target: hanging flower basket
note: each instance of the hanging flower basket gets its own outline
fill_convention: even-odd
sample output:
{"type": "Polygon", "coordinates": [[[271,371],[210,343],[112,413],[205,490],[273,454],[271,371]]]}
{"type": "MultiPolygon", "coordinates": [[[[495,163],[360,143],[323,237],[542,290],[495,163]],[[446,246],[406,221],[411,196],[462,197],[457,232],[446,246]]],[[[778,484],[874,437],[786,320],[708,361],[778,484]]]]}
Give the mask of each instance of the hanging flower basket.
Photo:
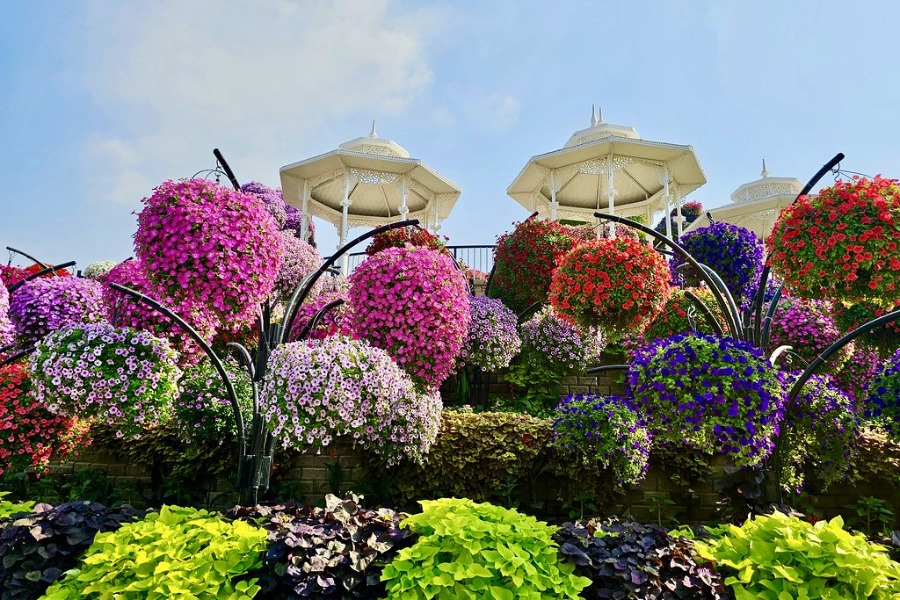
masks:
{"type": "Polygon", "coordinates": [[[567,254],[554,274],[550,288],[550,301],[555,310],[563,317],[586,327],[598,326],[612,339],[616,339],[626,332],[639,329],[661,309],[667,295],[669,274],[666,261],[648,245],[628,238],[594,240],[583,244],[567,254]]]}
{"type": "Polygon", "coordinates": [[[856,178],[848,182],[837,182],[833,187],[822,189],[817,197],[805,196],[781,213],[767,242],[770,266],[795,295],[811,298],[822,296],[849,303],[865,301],[889,305],[900,300],[900,251],[900,187],[898,181],[877,176],[873,179],[856,178]]]}

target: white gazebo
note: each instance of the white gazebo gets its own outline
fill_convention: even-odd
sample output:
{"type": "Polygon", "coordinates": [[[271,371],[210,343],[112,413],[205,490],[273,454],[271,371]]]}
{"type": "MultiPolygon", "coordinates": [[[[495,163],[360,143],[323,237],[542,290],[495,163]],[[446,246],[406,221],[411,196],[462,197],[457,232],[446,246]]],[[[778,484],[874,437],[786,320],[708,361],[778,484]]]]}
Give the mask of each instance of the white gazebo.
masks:
{"type": "MultiPolygon", "coordinates": [[[[661,210],[669,211],[674,203],[679,218],[682,198],[706,183],[706,178],[691,146],[643,140],[634,128],[607,123],[597,117],[592,108],[591,127],[574,133],[562,149],[532,157],[507,190],[508,195],[530,211],[552,220],[565,219],[594,222],[593,212],[602,211],[627,217],[642,216],[646,225],[651,226],[654,213],[661,210]]],[[[680,230],[682,219],[676,218],[680,230]]]]}
{"type": "MultiPolygon", "coordinates": [[[[726,222],[749,229],[764,242],[771,232],[781,211],[792,203],[803,188],[803,183],[796,178],[770,177],[763,159],[760,179],[741,185],[731,196],[731,204],[707,211],[715,221],[726,222]]],[[[710,225],[709,218],[704,213],[688,226],[685,232],[710,225]]]]}
{"type": "MultiPolygon", "coordinates": [[[[371,134],[341,144],[336,150],[282,167],[279,172],[285,201],[300,210],[303,215],[313,215],[332,223],[338,228],[340,247],[347,243],[349,227],[376,227],[401,220],[416,218],[430,231],[437,233],[461,193],[457,186],[417,159],[411,158],[406,150],[394,141],[378,138],[373,121],[371,134]]],[[[345,254],[342,270],[346,273],[349,260],[345,254]]]]}

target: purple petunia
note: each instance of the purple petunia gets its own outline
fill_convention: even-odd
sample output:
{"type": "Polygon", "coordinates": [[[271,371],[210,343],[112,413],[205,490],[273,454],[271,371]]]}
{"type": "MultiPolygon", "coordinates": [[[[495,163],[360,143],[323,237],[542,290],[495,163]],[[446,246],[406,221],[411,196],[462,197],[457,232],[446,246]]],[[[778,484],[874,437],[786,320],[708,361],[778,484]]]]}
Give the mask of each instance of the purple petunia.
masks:
{"type": "Polygon", "coordinates": [[[25,283],[13,293],[10,299],[9,315],[16,329],[16,334],[22,344],[33,344],[51,332],[68,325],[97,322],[104,318],[101,284],[94,280],[71,277],[48,277],[35,279],[25,283]]]}
{"type": "Polygon", "coordinates": [[[493,371],[507,367],[512,359],[518,352],[521,346],[521,342],[517,329],[517,316],[498,299],[483,297],[472,297],[470,301],[471,317],[465,343],[458,359],[460,365],[472,365],[487,371],[493,371]]]}

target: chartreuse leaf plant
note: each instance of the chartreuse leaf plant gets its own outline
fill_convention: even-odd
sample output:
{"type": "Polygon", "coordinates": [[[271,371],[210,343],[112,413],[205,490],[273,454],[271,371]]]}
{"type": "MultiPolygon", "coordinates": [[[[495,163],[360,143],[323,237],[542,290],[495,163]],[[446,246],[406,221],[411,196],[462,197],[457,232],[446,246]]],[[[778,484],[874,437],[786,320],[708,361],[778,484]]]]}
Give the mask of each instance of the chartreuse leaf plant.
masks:
{"type": "Polygon", "coordinates": [[[556,528],[513,510],[464,499],[446,498],[434,501],[422,501],[423,512],[405,519],[400,525],[420,534],[419,542],[401,551],[382,573],[382,580],[387,582],[388,599],[468,599],[519,600],[554,598],[579,598],[579,592],[591,583],[589,579],[573,575],[574,566],[558,561],[558,548],[551,538],[556,528]]]}
{"type": "Polygon", "coordinates": [[[255,579],[234,582],[233,578],[261,565],[268,532],[244,521],[228,521],[208,511],[163,505],[158,514],[150,513],[144,520],[124,525],[116,531],[97,535],[78,568],[70,570],[63,579],[48,588],[45,599],[52,600],[103,598],[190,599],[226,599],[235,600],[253,598],[259,590],[255,579]]]}
{"type": "Polygon", "coordinates": [[[900,597],[900,563],[892,561],[884,547],[867,541],[865,537],[845,530],[841,517],[813,524],[795,517],[789,517],[776,511],[773,515],[756,517],[740,526],[728,525],[711,530],[716,539],[709,541],[694,540],[695,548],[701,557],[715,562],[717,570],[726,576],[724,582],[734,590],[736,600],[836,599],[883,599],[900,597]]]}
{"type": "Polygon", "coordinates": [[[19,513],[29,513],[33,508],[34,502],[30,501],[18,503],[9,501],[3,498],[9,494],[9,492],[0,492],[0,529],[2,529],[2,522],[7,520],[13,515],[19,513]]]}

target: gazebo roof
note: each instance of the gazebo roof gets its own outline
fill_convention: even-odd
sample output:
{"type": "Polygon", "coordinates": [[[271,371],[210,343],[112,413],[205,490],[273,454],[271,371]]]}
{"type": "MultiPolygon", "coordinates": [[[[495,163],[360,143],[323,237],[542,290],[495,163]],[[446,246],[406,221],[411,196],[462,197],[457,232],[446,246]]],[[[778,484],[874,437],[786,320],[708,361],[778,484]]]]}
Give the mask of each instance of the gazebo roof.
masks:
{"type": "Polygon", "coordinates": [[[377,137],[374,127],[370,136],[355,139],[340,145],[338,149],[282,167],[280,174],[285,201],[298,208],[302,208],[302,193],[305,185],[309,193],[308,212],[337,225],[341,224],[344,177],[348,176],[350,181],[348,225],[373,227],[399,220],[403,193],[407,191],[408,218],[417,218],[424,223],[436,217],[438,223],[448,216],[461,192],[457,186],[418,159],[409,158],[409,153],[395,142],[377,137]]]}
{"type": "Polygon", "coordinates": [[[617,212],[630,213],[644,213],[660,201],[664,191],[663,169],[668,166],[671,185],[676,185],[682,197],[706,183],[706,178],[691,146],[643,140],[633,128],[609,123],[592,118],[592,126],[574,133],[562,149],[532,157],[508,188],[506,193],[528,210],[546,214],[551,198],[551,171],[555,182],[560,217],[582,217],[608,208],[608,194],[607,171],[610,157],[614,173],[615,207],[617,212]]]}

